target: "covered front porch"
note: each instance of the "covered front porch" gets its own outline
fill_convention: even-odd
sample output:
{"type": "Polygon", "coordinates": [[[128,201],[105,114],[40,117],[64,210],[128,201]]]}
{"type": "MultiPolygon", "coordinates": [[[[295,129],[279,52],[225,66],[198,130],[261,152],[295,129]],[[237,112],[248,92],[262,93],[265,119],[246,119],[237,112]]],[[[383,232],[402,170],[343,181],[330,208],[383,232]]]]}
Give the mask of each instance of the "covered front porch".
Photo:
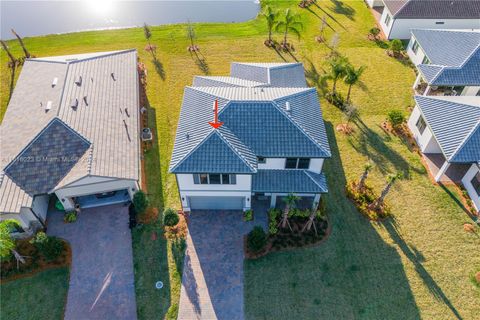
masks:
{"type": "Polygon", "coordinates": [[[432,178],[437,182],[445,184],[460,184],[463,178],[469,169],[472,164],[451,163],[447,162],[443,154],[433,153],[423,154],[423,159],[425,164],[432,178]]]}
{"type": "Polygon", "coordinates": [[[419,73],[413,86],[416,95],[429,96],[460,96],[464,90],[466,86],[433,86],[429,85],[422,75],[423,74],[419,73]]]}

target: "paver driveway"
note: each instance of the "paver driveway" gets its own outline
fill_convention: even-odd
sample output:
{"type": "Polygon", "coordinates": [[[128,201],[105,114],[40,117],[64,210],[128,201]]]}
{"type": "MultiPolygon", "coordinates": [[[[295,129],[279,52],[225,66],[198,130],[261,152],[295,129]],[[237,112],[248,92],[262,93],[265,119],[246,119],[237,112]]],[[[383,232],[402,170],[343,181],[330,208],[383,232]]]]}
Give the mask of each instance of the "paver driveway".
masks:
{"type": "Polygon", "coordinates": [[[67,224],[63,223],[63,212],[49,212],[48,219],[48,234],[60,237],[68,241],[72,248],[72,265],[70,273],[70,281],[65,316],[65,320],[76,319],[136,319],[136,308],[132,254],[131,234],[128,225],[128,207],[121,205],[115,205],[82,210],[76,223],[67,224]]]}
{"type": "Polygon", "coordinates": [[[193,211],[189,217],[186,255],[183,272],[178,319],[183,320],[206,319],[218,319],[235,320],[244,318],[243,275],[243,235],[249,232],[255,224],[264,225],[267,221],[243,222],[241,211],[193,211]]]}

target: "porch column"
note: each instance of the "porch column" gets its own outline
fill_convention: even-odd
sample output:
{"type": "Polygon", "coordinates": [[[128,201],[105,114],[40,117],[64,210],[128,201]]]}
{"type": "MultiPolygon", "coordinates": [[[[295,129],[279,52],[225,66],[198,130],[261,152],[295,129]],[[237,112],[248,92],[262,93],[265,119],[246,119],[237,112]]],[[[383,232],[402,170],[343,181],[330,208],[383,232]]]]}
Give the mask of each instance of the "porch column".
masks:
{"type": "Polygon", "coordinates": [[[428,85],[424,92],[423,96],[427,96],[431,89],[430,85],[428,85]]]}
{"type": "Polygon", "coordinates": [[[445,161],[441,168],[439,170],[436,176],[435,177],[435,181],[438,182],[439,182],[441,178],[448,169],[450,165],[451,164],[447,161],[445,161]]]}
{"type": "Polygon", "coordinates": [[[419,84],[421,80],[421,76],[422,75],[418,74],[413,86],[413,89],[417,89],[416,88],[419,84]]]}
{"type": "Polygon", "coordinates": [[[277,196],[274,192],[273,194],[272,192],[270,204],[270,208],[275,208],[276,204],[276,200],[277,196]]]}
{"type": "Polygon", "coordinates": [[[321,195],[322,194],[316,194],[313,201],[312,208],[314,210],[316,210],[318,207],[320,201],[321,195]]]}

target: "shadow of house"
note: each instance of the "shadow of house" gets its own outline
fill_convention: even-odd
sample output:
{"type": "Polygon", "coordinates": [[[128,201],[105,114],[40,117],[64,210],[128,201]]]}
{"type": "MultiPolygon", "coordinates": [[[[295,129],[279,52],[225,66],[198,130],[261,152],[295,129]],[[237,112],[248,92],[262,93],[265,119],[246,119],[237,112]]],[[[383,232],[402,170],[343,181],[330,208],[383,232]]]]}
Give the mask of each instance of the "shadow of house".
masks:
{"type": "Polygon", "coordinates": [[[358,134],[350,136],[349,142],[356,151],[370,158],[375,164],[378,169],[384,174],[389,173],[387,164],[391,163],[394,167],[396,171],[402,174],[404,178],[409,179],[410,175],[410,170],[413,170],[418,173],[425,173],[424,167],[418,168],[412,167],[401,155],[386,144],[386,141],[393,139],[386,133],[382,136],[370,128],[358,117],[354,122],[360,131],[358,134]]]}
{"type": "Polygon", "coordinates": [[[452,316],[456,319],[463,319],[459,313],[445,294],[439,285],[435,281],[429,273],[422,264],[424,261],[423,255],[415,248],[408,245],[403,238],[399,232],[396,226],[388,220],[384,224],[385,229],[388,231],[391,237],[399,247],[404,254],[410,261],[414,266],[416,271],[422,280],[429,290],[432,295],[437,299],[445,304],[452,312],[452,316]]]}
{"type": "Polygon", "coordinates": [[[420,315],[410,288],[401,259],[396,249],[382,239],[373,225],[359,213],[345,195],[346,180],[332,124],[326,121],[326,127],[333,157],[325,162],[325,170],[330,191],[325,196],[328,215],[333,226],[332,233],[326,242],[317,247],[307,249],[271,254],[263,258],[245,263],[246,312],[247,318],[262,319],[419,319],[420,315]]]}

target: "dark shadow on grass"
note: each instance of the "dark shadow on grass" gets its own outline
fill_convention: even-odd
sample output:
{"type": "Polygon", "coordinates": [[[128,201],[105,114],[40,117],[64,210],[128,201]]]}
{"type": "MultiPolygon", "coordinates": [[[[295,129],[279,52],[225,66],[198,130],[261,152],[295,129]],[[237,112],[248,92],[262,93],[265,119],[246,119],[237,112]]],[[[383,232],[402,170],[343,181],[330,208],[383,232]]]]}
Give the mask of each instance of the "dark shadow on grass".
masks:
{"type": "Polygon", "coordinates": [[[389,47],[389,45],[387,41],[379,39],[375,39],[377,40],[374,40],[375,44],[380,48],[384,49],[388,49],[389,47]]]}
{"type": "Polygon", "coordinates": [[[362,216],[345,196],[346,179],[332,123],[326,121],[326,128],[333,157],[325,161],[324,170],[328,180],[329,192],[325,197],[329,220],[332,225],[332,233],[327,240],[318,247],[271,254],[257,260],[249,260],[245,262],[245,298],[246,318],[261,319],[419,319],[420,315],[417,307],[400,257],[396,248],[385,242],[374,227],[372,223],[362,216]]]}
{"type": "Polygon", "coordinates": [[[285,62],[287,62],[287,60],[283,55],[278,49],[275,45],[273,48],[279,57],[285,62]]]}
{"type": "Polygon", "coordinates": [[[456,204],[473,220],[476,218],[464,205],[459,199],[458,195],[454,194],[448,187],[443,184],[444,183],[439,182],[438,185],[444,190],[456,204]]]}
{"type": "Polygon", "coordinates": [[[415,248],[408,245],[403,238],[396,227],[387,220],[384,224],[385,227],[388,231],[391,237],[409,260],[413,263],[416,271],[424,283],[428,288],[431,294],[437,299],[444,303],[451,311],[455,319],[463,319],[459,313],[445,294],[439,285],[435,281],[421,263],[424,262],[424,258],[415,248]]]}
{"type": "Polygon", "coordinates": [[[307,63],[305,65],[304,63],[305,69],[305,76],[310,86],[313,86],[320,90],[321,95],[324,96],[328,91],[328,86],[327,80],[328,76],[326,72],[323,68],[321,68],[321,72],[316,68],[314,64],[310,59],[306,58],[305,59],[307,63]]]}
{"type": "MultiPolygon", "coordinates": [[[[322,20],[322,17],[321,17],[314,11],[308,7],[306,9],[312,14],[316,16],[318,19],[322,20]]],[[[325,18],[325,25],[333,31],[335,32],[336,31],[326,20],[325,18]]],[[[326,14],[328,15],[327,12],[326,14]]],[[[329,16],[332,18],[330,15],[329,16]]]]}
{"type": "Polygon", "coordinates": [[[342,1],[336,0],[331,0],[331,1],[334,6],[330,9],[334,12],[338,14],[344,15],[349,19],[353,21],[355,20],[354,17],[355,13],[356,13],[355,9],[350,6],[351,5],[346,4],[342,1]]]}
{"type": "Polygon", "coordinates": [[[336,23],[343,29],[346,30],[345,26],[337,20],[334,16],[329,13],[315,2],[314,5],[319,9],[325,13],[323,14],[325,14],[336,23]]]}
{"type": "Polygon", "coordinates": [[[204,75],[209,75],[210,73],[209,65],[208,64],[205,57],[200,53],[198,51],[194,51],[192,52],[194,53],[190,52],[192,58],[197,66],[204,75]]]}
{"type": "Polygon", "coordinates": [[[172,255],[176,266],[177,272],[181,275],[183,271],[184,261],[185,257],[186,243],[185,239],[181,238],[175,240],[173,240],[171,246],[172,255]]]}
{"type": "Polygon", "coordinates": [[[420,173],[425,173],[424,169],[419,169],[411,166],[401,155],[386,144],[386,141],[390,141],[392,138],[387,134],[381,135],[370,128],[359,118],[358,118],[353,121],[357,126],[360,132],[358,134],[350,135],[349,142],[356,151],[366,156],[372,160],[377,168],[384,174],[390,173],[387,167],[387,163],[391,163],[395,168],[396,172],[402,173],[404,178],[409,179],[410,175],[410,170],[420,173]]]}
{"type": "Polygon", "coordinates": [[[152,60],[152,62],[155,68],[156,73],[159,75],[162,80],[165,80],[166,78],[166,74],[163,65],[159,60],[155,58],[155,59],[152,60]]]}

